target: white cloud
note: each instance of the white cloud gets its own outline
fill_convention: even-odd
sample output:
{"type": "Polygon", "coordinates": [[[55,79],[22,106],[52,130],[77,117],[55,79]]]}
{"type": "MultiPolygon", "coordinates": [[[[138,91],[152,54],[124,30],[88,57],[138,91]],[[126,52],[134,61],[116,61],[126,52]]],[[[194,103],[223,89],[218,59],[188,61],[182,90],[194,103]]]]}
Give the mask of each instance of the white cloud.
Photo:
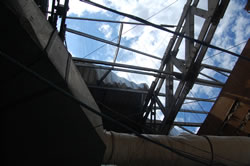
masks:
{"type": "Polygon", "coordinates": [[[109,24],[103,24],[97,29],[100,31],[105,35],[105,38],[110,39],[112,34],[113,30],[109,24]]]}
{"type": "MultiPolygon", "coordinates": [[[[240,43],[243,41],[248,39],[250,35],[250,20],[249,16],[246,11],[243,10],[245,4],[240,1],[239,1],[233,0],[235,1],[230,1],[228,8],[216,31],[216,32],[212,41],[212,45],[213,44],[222,48],[230,48],[230,47],[240,43]]],[[[228,54],[223,53],[218,55],[217,55],[203,62],[213,65],[229,69],[232,69],[237,59],[234,57],[228,54]]],[[[243,44],[229,51],[231,51],[236,52],[240,54],[244,46],[244,44],[243,44]]],[[[218,53],[218,51],[211,51],[210,55],[218,53]]]]}
{"type": "MultiPolygon", "coordinates": [[[[71,14],[75,14],[79,16],[80,16],[84,13],[82,12],[94,13],[101,12],[103,13],[107,12],[101,9],[88,4],[80,1],[81,0],[69,0],[69,10],[67,14],[69,15],[71,14]]],[[[96,1],[94,0],[94,2],[96,2],[100,4],[105,4],[103,0],[96,0],[96,1]]]]}

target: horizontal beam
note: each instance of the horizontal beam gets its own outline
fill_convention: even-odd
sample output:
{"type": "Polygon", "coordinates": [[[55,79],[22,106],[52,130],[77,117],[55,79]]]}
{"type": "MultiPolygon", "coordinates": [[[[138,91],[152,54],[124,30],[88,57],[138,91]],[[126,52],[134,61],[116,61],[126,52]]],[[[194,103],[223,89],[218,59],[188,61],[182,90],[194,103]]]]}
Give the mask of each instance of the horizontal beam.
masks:
{"type": "Polygon", "coordinates": [[[226,72],[227,73],[231,73],[231,70],[223,68],[218,67],[205,64],[201,64],[201,68],[202,67],[210,69],[217,71],[226,72]]]}
{"type": "Polygon", "coordinates": [[[133,49],[122,45],[120,45],[111,41],[106,40],[92,35],[82,32],[67,28],[66,27],[66,31],[74,34],[82,36],[88,38],[101,42],[114,46],[119,47],[126,50],[136,53],[152,58],[159,60],[163,60],[162,59],[154,55],[149,54],[144,52],[133,49]]]}
{"type": "MultiPolygon", "coordinates": [[[[204,111],[192,110],[182,109],[180,110],[179,111],[179,112],[190,113],[203,114],[208,114],[209,112],[204,111]]],[[[156,107],[156,109],[160,109],[160,107],[156,107]]]]}
{"type": "Polygon", "coordinates": [[[217,82],[203,79],[197,78],[195,82],[195,84],[199,84],[200,85],[213,87],[218,88],[222,88],[224,85],[224,83],[217,82]]]}
{"type": "MultiPolygon", "coordinates": [[[[173,126],[184,126],[195,127],[199,127],[203,124],[202,123],[190,122],[173,122],[173,126]]],[[[162,121],[158,120],[157,119],[155,125],[161,125],[162,123],[162,121]]]]}
{"type": "MultiPolygon", "coordinates": [[[[144,67],[130,65],[118,63],[114,63],[110,62],[96,60],[86,59],[81,58],[73,57],[73,61],[75,62],[76,66],[89,67],[91,66],[87,66],[86,63],[96,64],[112,66],[120,67],[125,68],[139,70],[153,72],[157,73],[158,74],[150,73],[145,73],[134,71],[128,71],[121,69],[111,69],[114,70],[128,72],[140,74],[150,75],[161,78],[164,77],[164,74],[169,75],[175,76],[174,80],[181,80],[182,78],[182,74],[177,72],[171,72],[161,71],[157,69],[148,68],[144,67]]],[[[197,84],[205,86],[209,86],[218,88],[222,88],[224,84],[208,80],[197,78],[195,82],[195,84],[197,84]]],[[[93,68],[102,68],[100,67],[90,67],[93,68]]]]}
{"type": "Polygon", "coordinates": [[[81,62],[87,63],[98,64],[104,65],[113,66],[119,67],[132,69],[146,71],[153,72],[161,74],[172,75],[176,77],[177,78],[181,79],[181,74],[176,72],[170,72],[160,71],[156,69],[149,68],[137,66],[130,65],[118,63],[115,63],[103,61],[87,59],[73,57],[73,60],[76,64],[76,66],[81,66],[81,62]]]}
{"type": "MultiPolygon", "coordinates": [[[[206,64],[201,64],[201,69],[205,68],[214,70],[219,72],[220,70],[220,72],[231,73],[231,70],[219,67],[206,64]]],[[[171,59],[176,63],[174,64],[179,63],[176,65],[181,64],[182,64],[182,65],[186,63],[185,60],[174,58],[171,59]]]]}
{"type": "MultiPolygon", "coordinates": [[[[93,21],[102,22],[117,23],[129,24],[136,25],[140,25],[149,26],[149,25],[142,23],[132,22],[118,21],[114,20],[98,19],[87,18],[79,17],[72,17],[68,16],[68,17],[65,18],[67,19],[71,19],[80,20],[93,21]]],[[[176,25],[172,25],[160,24],[160,26],[164,27],[168,27],[172,28],[176,27],[176,25]]]]}
{"type": "Polygon", "coordinates": [[[224,84],[223,83],[216,79],[208,75],[201,72],[199,74],[207,78],[216,82],[220,83],[224,84]]]}
{"type": "Polygon", "coordinates": [[[204,111],[192,110],[182,109],[178,112],[191,113],[204,114],[208,114],[209,112],[204,111]]]}
{"type": "Polygon", "coordinates": [[[215,102],[215,100],[213,99],[197,98],[198,97],[187,97],[184,99],[189,100],[201,101],[208,102],[215,102]]]}
{"type": "Polygon", "coordinates": [[[104,66],[96,65],[90,65],[86,63],[79,63],[81,64],[76,63],[76,66],[79,67],[98,69],[107,70],[107,71],[111,70],[124,72],[131,73],[139,74],[143,75],[147,75],[157,77],[163,78],[166,76],[164,75],[156,74],[151,72],[147,72],[135,70],[121,68],[113,67],[104,66]]]}
{"type": "MultiPolygon", "coordinates": [[[[102,89],[110,90],[119,91],[129,92],[136,93],[147,94],[148,92],[148,88],[147,90],[135,89],[127,89],[115,87],[108,87],[93,85],[88,85],[89,88],[102,89]]],[[[198,98],[188,97],[188,100],[202,101],[209,102],[214,102],[216,101],[212,99],[198,98]]],[[[165,95],[167,94],[160,93],[156,96],[163,97],[167,96],[165,95]]]]}
{"type": "Polygon", "coordinates": [[[182,126],[176,126],[187,132],[191,134],[196,134],[191,131],[182,126]]]}
{"type": "Polygon", "coordinates": [[[186,126],[195,127],[199,127],[203,124],[202,123],[198,123],[184,122],[174,122],[173,125],[176,126],[186,126]]]}

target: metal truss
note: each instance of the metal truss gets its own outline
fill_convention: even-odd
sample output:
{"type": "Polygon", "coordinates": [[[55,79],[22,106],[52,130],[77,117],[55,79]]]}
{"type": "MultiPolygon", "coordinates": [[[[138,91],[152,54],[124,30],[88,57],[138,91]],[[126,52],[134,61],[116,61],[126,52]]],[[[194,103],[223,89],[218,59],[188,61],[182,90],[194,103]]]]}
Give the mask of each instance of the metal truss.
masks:
{"type": "MultiPolygon", "coordinates": [[[[160,71],[173,72],[173,66],[176,66],[182,73],[182,78],[177,87],[177,88],[174,94],[173,89],[173,76],[171,75],[166,76],[166,78],[156,78],[152,84],[145,102],[143,111],[147,112],[142,119],[146,120],[148,115],[151,110],[146,108],[149,104],[149,108],[155,103],[154,95],[159,93],[164,81],[166,81],[165,85],[166,93],[166,100],[165,107],[160,107],[164,115],[164,118],[161,124],[159,131],[164,134],[168,134],[174,122],[175,118],[191,88],[192,88],[201,70],[201,62],[204,57],[207,50],[206,46],[195,43],[189,40],[185,40],[185,60],[181,62],[176,58],[177,53],[183,38],[176,35],[175,34],[170,41],[168,46],[165,52],[160,69],[160,71]]],[[[198,0],[195,0],[191,6],[191,0],[186,3],[183,12],[175,32],[181,33],[193,38],[194,36],[194,16],[196,15],[204,18],[205,21],[198,36],[198,40],[210,43],[220,19],[222,17],[229,2],[230,1],[221,1],[220,4],[218,0],[214,1],[208,1],[208,11],[201,9],[197,8],[198,0]]],[[[157,100],[158,105],[162,105],[160,100],[157,100]]],[[[218,82],[217,80],[212,81],[218,82]]]]}
{"type": "MultiPolygon", "coordinates": [[[[116,47],[113,62],[110,62],[80,58],[72,58],[77,66],[81,66],[99,69],[103,69],[107,70],[106,72],[95,86],[89,86],[92,88],[97,88],[128,91],[146,94],[146,98],[141,113],[142,117],[141,123],[145,125],[153,124],[160,134],[168,134],[173,125],[182,127],[185,126],[200,126],[200,123],[174,122],[178,112],[185,112],[192,113],[207,114],[207,112],[196,110],[191,110],[181,109],[182,106],[185,100],[189,100],[210,102],[214,102],[214,99],[207,99],[192,97],[187,97],[187,95],[194,84],[219,88],[223,87],[223,83],[220,81],[202,72],[203,69],[209,69],[217,72],[227,77],[231,71],[229,70],[205,64],[201,64],[208,48],[207,45],[203,45],[188,39],[183,40],[183,36],[178,36],[177,34],[182,34],[189,37],[194,38],[194,17],[197,16],[201,17],[205,20],[200,31],[198,34],[198,40],[208,44],[210,43],[221,18],[222,18],[230,0],[207,0],[208,6],[208,11],[197,7],[199,0],[187,0],[180,18],[175,30],[176,33],[170,40],[162,58],[134,49],[121,45],[120,43],[122,36],[123,24],[138,24],[131,22],[115,22],[120,24],[120,28],[118,40],[117,42],[110,41],[82,32],[67,28],[65,28],[66,31],[75,34],[111,45],[116,47]],[[156,78],[152,83],[148,91],[113,88],[109,88],[101,86],[102,82],[112,70],[152,76],[156,78]],[[159,60],[161,63],[159,69],[155,69],[130,65],[118,63],[115,62],[119,53],[119,48],[120,48],[145,56],[159,60]],[[182,42],[185,42],[185,59],[178,59],[177,56],[180,46],[182,42]],[[164,116],[163,120],[156,123],[156,118],[157,110],[160,110],[164,116]],[[173,88],[174,80],[178,80],[178,84],[175,92],[173,88]],[[162,103],[159,97],[165,97],[165,103],[162,103]],[[165,85],[165,93],[161,93],[159,92],[165,85]],[[198,78],[198,75],[202,75],[208,79],[198,78]],[[173,67],[175,67],[181,72],[175,72],[173,67]],[[147,123],[149,118],[152,123],[147,123]],[[89,65],[90,63],[95,65],[89,65]]],[[[65,17],[68,19],[73,19],[86,20],[86,18],[65,17]]],[[[115,21],[92,19],[91,21],[102,21],[113,22],[115,21]]],[[[161,25],[166,28],[168,25],[161,25]]],[[[169,25],[170,28],[173,25],[169,25]]]]}

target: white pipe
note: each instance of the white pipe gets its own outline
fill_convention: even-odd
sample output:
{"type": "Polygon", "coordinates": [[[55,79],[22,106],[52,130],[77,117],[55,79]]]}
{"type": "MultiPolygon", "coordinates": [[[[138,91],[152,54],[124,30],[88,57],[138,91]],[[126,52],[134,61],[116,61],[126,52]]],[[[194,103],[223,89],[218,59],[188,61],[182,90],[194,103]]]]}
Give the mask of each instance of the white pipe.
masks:
{"type": "MultiPolygon", "coordinates": [[[[207,138],[202,136],[192,135],[175,136],[153,135],[144,135],[165,145],[188,153],[203,158],[209,165],[212,159],[211,146],[212,144],[213,151],[213,165],[218,165],[218,163],[229,166],[243,166],[250,165],[250,137],[230,136],[207,136],[207,138]],[[209,140],[211,144],[210,146],[209,140]]],[[[110,164],[114,164],[120,166],[141,166],[139,165],[148,166],[157,166],[190,165],[194,166],[203,164],[199,163],[173,153],[168,150],[164,148],[133,135],[117,133],[113,132],[106,132],[105,136],[106,150],[103,160],[103,163],[110,164]]]]}

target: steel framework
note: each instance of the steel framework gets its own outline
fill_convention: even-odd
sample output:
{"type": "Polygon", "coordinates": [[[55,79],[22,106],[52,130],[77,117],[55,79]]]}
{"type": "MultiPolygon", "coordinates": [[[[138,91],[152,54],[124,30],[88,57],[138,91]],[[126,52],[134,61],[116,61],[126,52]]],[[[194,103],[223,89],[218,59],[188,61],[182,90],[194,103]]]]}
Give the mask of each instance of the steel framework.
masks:
{"type": "Polygon", "coordinates": [[[214,102],[216,100],[194,97],[186,97],[194,84],[198,84],[202,86],[207,86],[221,88],[224,83],[202,72],[203,69],[209,69],[226,76],[231,72],[230,70],[201,63],[208,49],[208,45],[204,45],[188,39],[183,40],[185,35],[191,38],[194,38],[194,17],[197,16],[201,17],[205,20],[199,33],[197,40],[209,44],[213,36],[221,18],[222,18],[230,0],[219,0],[207,1],[209,9],[205,10],[197,7],[199,0],[187,0],[181,16],[177,25],[162,25],[162,27],[175,27],[175,33],[170,40],[162,58],[160,58],[154,55],[125,46],[120,43],[122,37],[123,27],[124,24],[135,24],[144,25],[144,23],[138,23],[106,20],[70,17],[65,17],[65,19],[72,19],[96,21],[112,22],[120,24],[119,36],[117,42],[110,41],[82,32],[77,31],[69,28],[65,28],[65,31],[111,45],[116,47],[114,58],[112,62],[101,61],[74,57],[73,60],[77,66],[81,66],[99,69],[103,69],[107,70],[106,72],[99,81],[97,86],[92,86],[92,88],[97,88],[117,90],[130,91],[147,94],[141,113],[141,123],[145,125],[149,125],[154,123],[148,123],[148,119],[155,123],[157,133],[164,134],[168,134],[173,125],[179,126],[183,129],[183,126],[200,126],[200,123],[178,122],[174,122],[178,112],[184,112],[206,114],[208,113],[206,111],[194,110],[187,110],[181,108],[185,100],[189,100],[210,102],[214,102]],[[132,90],[113,88],[114,89],[101,86],[101,83],[112,70],[117,71],[133,73],[154,76],[155,78],[148,91],[132,90]],[[139,55],[145,56],[159,60],[161,64],[159,69],[155,69],[130,65],[118,63],[116,63],[120,48],[130,51],[139,55]],[[177,56],[180,46],[183,41],[185,44],[185,60],[178,59],[177,56]],[[164,117],[162,121],[156,121],[157,110],[160,110],[164,117]],[[174,91],[174,80],[178,80],[178,83],[176,91],[174,91]],[[159,93],[163,86],[165,86],[165,93],[159,93]],[[165,97],[165,103],[162,102],[159,97],[165,97]],[[181,72],[175,72],[173,67],[175,67],[181,72]],[[207,79],[198,78],[199,74],[207,79]],[[181,36],[177,34],[183,34],[181,36]],[[89,65],[90,63],[95,65],[89,65]]]}

